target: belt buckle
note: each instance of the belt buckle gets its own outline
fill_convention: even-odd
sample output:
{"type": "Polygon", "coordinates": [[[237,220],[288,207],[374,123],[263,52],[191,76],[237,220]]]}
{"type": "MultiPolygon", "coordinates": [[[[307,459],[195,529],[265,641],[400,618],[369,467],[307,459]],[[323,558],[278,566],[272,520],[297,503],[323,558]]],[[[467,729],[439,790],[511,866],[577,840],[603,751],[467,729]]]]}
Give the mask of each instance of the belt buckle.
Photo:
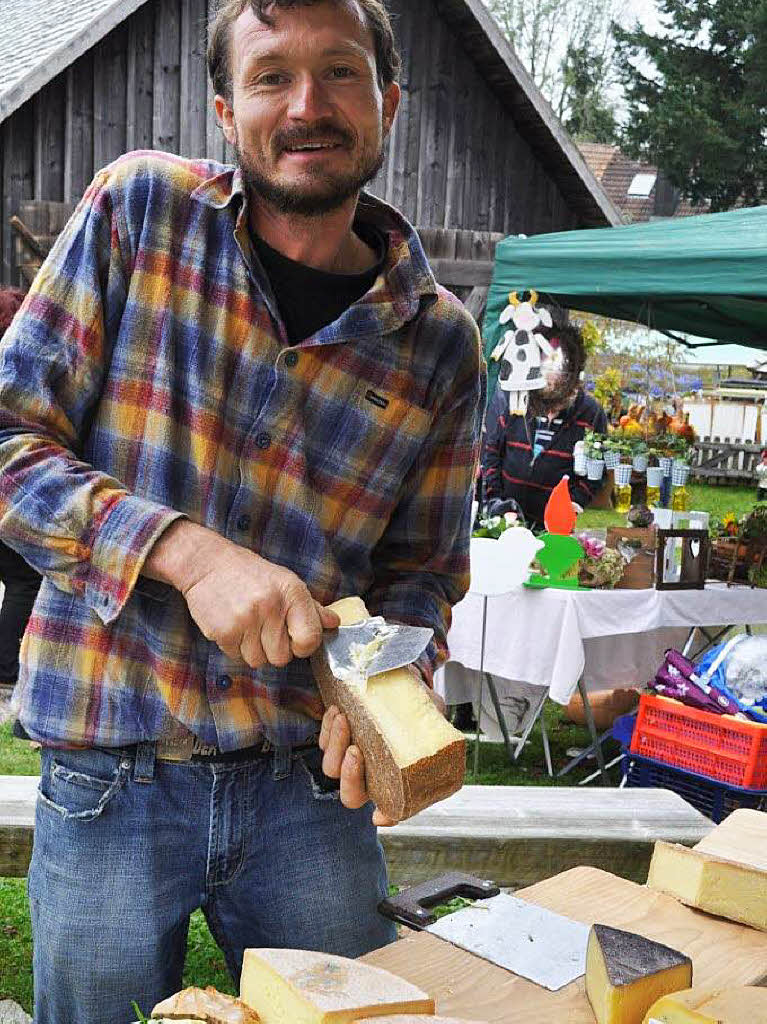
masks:
{"type": "Polygon", "coordinates": [[[160,760],[183,763],[190,761],[194,750],[196,738],[191,732],[186,735],[158,740],[156,746],[156,757],[160,760]]]}

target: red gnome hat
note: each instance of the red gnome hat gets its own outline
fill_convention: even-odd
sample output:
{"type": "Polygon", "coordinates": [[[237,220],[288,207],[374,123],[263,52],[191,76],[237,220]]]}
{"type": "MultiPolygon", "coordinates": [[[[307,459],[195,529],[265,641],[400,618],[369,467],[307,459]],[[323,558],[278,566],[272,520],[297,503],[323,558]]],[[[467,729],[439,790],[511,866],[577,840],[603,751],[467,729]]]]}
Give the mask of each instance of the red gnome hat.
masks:
{"type": "Polygon", "coordinates": [[[544,511],[544,524],[547,531],[552,534],[569,536],[575,528],[577,517],[569,492],[568,475],[564,475],[552,492],[549,498],[544,511]]]}

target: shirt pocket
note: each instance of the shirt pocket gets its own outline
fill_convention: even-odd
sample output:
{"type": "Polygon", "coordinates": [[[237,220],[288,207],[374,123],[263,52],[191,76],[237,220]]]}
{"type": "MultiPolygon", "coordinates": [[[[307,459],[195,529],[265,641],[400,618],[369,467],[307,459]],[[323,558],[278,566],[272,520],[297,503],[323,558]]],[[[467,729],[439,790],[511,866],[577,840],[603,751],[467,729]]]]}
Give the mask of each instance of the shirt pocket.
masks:
{"type": "Polygon", "coordinates": [[[325,452],[326,472],[350,487],[350,497],[359,509],[378,516],[395,503],[405,478],[420,453],[428,435],[432,420],[428,411],[403,397],[361,381],[342,408],[336,414],[327,432],[328,445],[325,452]]]}

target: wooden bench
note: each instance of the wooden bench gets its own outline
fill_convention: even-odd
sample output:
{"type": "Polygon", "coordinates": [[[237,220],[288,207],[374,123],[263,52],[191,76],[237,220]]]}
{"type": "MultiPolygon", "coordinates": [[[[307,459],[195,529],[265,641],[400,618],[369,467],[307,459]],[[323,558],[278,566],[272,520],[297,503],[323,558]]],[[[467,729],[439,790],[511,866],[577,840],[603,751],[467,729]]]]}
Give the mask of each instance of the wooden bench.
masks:
{"type": "Polygon", "coordinates": [[[645,883],[654,842],[658,839],[692,846],[714,829],[713,823],[675,793],[664,790],[623,788],[465,786],[459,793],[391,829],[380,830],[379,835],[386,852],[391,880],[398,884],[414,884],[449,870],[462,870],[495,880],[501,886],[514,888],[529,885],[576,866],[595,866],[632,881],[645,883]]]}
{"type": "MultiPolygon", "coordinates": [[[[645,882],[654,841],[661,840],[694,845],[712,830],[714,824],[675,794],[664,790],[545,787],[466,786],[457,794],[393,828],[380,830],[379,834],[387,856],[391,879],[396,884],[416,883],[448,870],[462,870],[493,879],[504,887],[526,886],[578,865],[596,866],[633,881],[645,882]]],[[[31,855],[37,776],[0,776],[0,876],[25,876],[31,855]]]]}

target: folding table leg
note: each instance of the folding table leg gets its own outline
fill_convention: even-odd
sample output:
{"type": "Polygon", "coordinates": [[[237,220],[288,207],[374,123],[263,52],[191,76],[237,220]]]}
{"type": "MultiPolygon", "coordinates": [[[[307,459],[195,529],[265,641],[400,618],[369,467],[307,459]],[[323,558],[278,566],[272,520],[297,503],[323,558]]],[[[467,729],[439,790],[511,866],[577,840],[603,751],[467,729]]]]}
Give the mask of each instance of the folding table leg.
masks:
{"type": "Polygon", "coordinates": [[[486,672],[485,677],[502,734],[508,760],[511,762],[515,761],[518,754],[513,752],[511,739],[508,730],[508,728],[498,696],[494,680],[490,674],[486,672]]]}
{"type": "Polygon", "coordinates": [[[592,711],[582,676],[578,681],[578,688],[583,702],[586,721],[592,741],[591,745],[570,761],[558,773],[558,777],[562,777],[592,753],[595,755],[603,784],[609,785],[609,778],[606,771],[602,742],[611,735],[611,730],[607,730],[600,737],[597,733],[592,711]]]}

